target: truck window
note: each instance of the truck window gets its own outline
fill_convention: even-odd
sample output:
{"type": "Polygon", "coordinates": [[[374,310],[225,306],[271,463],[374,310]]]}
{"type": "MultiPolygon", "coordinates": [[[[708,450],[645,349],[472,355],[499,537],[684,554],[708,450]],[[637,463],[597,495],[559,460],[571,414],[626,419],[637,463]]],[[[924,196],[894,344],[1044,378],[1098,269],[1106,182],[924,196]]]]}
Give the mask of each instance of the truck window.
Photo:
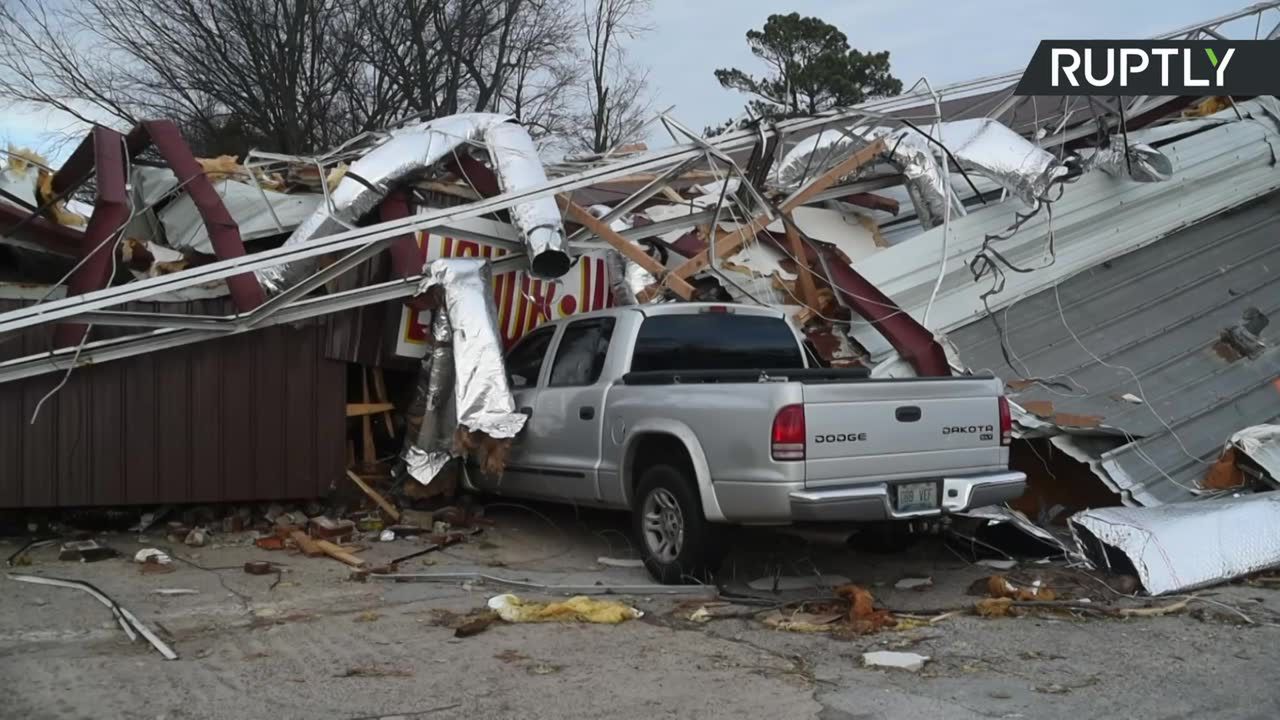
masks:
{"type": "Polygon", "coordinates": [[[640,327],[630,370],[635,371],[712,370],[771,368],[804,368],[804,361],[795,334],[783,319],[775,317],[704,312],[685,315],[661,315],[646,318],[640,327]]]}
{"type": "Polygon", "coordinates": [[[508,354],[505,361],[509,383],[513,389],[525,388],[536,385],[547,350],[555,332],[556,327],[550,326],[535,330],[523,338],[508,354]]]}
{"type": "Polygon", "coordinates": [[[601,375],[615,323],[614,318],[597,318],[572,322],[566,327],[558,347],[549,382],[550,387],[583,386],[594,384],[601,375]]]}

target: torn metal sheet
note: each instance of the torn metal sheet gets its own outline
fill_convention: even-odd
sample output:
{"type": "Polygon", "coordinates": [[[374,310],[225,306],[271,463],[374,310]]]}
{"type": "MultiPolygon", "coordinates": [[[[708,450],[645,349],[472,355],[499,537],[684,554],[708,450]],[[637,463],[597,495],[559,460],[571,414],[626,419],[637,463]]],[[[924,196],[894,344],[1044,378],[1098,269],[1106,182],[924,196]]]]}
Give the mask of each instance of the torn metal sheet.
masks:
{"type": "Polygon", "coordinates": [[[1066,556],[1076,556],[1078,551],[1049,531],[1033,522],[1024,514],[1006,506],[987,506],[966,511],[958,514],[963,517],[985,520],[992,525],[1007,523],[1017,528],[1021,531],[1051,546],[1060,548],[1066,556]]]}
{"type": "Polygon", "coordinates": [[[506,374],[501,337],[497,328],[490,269],[487,261],[479,259],[440,259],[430,262],[418,290],[419,296],[437,285],[443,288],[448,317],[452,332],[455,390],[458,424],[470,430],[500,439],[513,438],[523,427],[528,417],[517,412],[506,374]]]}
{"type": "Polygon", "coordinates": [[[1108,146],[1097,149],[1085,158],[1084,166],[1086,170],[1098,169],[1116,177],[1126,177],[1138,182],[1161,182],[1171,178],[1174,171],[1172,160],[1158,150],[1144,143],[1136,143],[1126,146],[1123,136],[1111,136],[1108,146]]]}
{"type": "Polygon", "coordinates": [[[1280,482],[1280,425],[1274,424],[1252,426],[1239,431],[1231,436],[1229,444],[1258,464],[1270,474],[1273,481],[1280,482]]]}
{"type": "MultiPolygon", "coordinates": [[[[545,184],[547,178],[528,133],[508,116],[484,113],[464,113],[394,130],[383,143],[352,164],[330,196],[284,243],[288,247],[348,229],[380,202],[390,190],[421,175],[463,145],[482,142],[488,150],[503,192],[517,192],[545,184]]],[[[512,219],[527,247],[532,274],[552,279],[564,274],[572,266],[557,204],[552,196],[516,203],[510,208],[512,219]]],[[[277,294],[306,276],[317,263],[312,258],[256,271],[259,280],[268,293],[277,294]]]]}
{"type": "MultiPolygon", "coordinates": [[[[321,195],[309,193],[287,194],[259,188],[240,181],[222,180],[212,185],[238,226],[241,239],[247,241],[291,232],[315,212],[322,199],[321,195]]],[[[156,213],[164,228],[166,243],[173,248],[186,248],[209,255],[214,254],[214,249],[203,220],[190,196],[184,193],[156,213]]]]}
{"type": "Polygon", "coordinates": [[[1128,562],[1148,593],[1158,595],[1203,587],[1280,565],[1280,493],[1263,493],[1216,500],[1172,504],[1151,508],[1102,508],[1077,513],[1067,521],[1081,550],[1096,566],[1124,573],[1132,572],[1128,567],[1117,567],[1117,563],[1128,562]]]}

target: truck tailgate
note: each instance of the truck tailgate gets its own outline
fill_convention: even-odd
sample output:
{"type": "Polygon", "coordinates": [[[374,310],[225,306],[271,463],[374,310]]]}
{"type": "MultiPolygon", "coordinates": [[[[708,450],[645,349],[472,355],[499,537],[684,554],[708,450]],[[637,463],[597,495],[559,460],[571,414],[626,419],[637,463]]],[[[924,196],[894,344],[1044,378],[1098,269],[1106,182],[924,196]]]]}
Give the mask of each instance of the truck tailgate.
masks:
{"type": "Polygon", "coordinates": [[[934,378],[882,380],[804,385],[806,441],[806,487],[816,487],[917,478],[923,479],[1007,469],[1008,449],[1001,444],[999,396],[1003,390],[999,381],[992,378],[934,378]]]}

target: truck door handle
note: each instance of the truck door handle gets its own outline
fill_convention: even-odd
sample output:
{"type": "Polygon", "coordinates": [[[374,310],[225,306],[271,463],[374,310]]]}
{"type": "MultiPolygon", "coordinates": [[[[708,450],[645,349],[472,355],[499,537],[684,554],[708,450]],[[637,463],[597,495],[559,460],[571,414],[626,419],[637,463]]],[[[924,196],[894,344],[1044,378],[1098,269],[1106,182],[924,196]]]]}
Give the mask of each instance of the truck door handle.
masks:
{"type": "Polygon", "coordinates": [[[527,417],[531,417],[532,413],[532,407],[528,406],[523,407],[519,408],[518,412],[526,416],[527,417]]]}
{"type": "Polygon", "coordinates": [[[593,406],[581,406],[579,409],[579,417],[583,420],[590,420],[594,418],[595,410],[593,406]]]}
{"type": "Polygon", "coordinates": [[[896,419],[901,422],[915,422],[920,420],[922,416],[922,412],[920,408],[916,406],[903,406],[897,408],[895,412],[896,419]]]}

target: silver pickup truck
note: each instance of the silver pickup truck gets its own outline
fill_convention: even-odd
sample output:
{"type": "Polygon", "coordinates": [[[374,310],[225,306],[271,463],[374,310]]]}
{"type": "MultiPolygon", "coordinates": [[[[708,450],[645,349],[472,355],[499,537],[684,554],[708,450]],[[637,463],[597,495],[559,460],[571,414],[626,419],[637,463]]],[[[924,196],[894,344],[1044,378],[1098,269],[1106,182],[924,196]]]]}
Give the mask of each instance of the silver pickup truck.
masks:
{"type": "Polygon", "coordinates": [[[774,525],[801,522],[859,522],[926,518],[1009,500],[1023,493],[1025,475],[1009,471],[1010,416],[999,380],[989,377],[870,379],[865,370],[810,368],[802,339],[779,310],[732,304],[675,303],[622,307],[573,317],[537,328],[510,350],[505,363],[518,408],[530,419],[514,443],[502,476],[469,473],[472,489],[503,495],[630,510],[646,568],[658,581],[670,583],[714,573],[722,556],[721,531],[725,525],[774,525]]]}

